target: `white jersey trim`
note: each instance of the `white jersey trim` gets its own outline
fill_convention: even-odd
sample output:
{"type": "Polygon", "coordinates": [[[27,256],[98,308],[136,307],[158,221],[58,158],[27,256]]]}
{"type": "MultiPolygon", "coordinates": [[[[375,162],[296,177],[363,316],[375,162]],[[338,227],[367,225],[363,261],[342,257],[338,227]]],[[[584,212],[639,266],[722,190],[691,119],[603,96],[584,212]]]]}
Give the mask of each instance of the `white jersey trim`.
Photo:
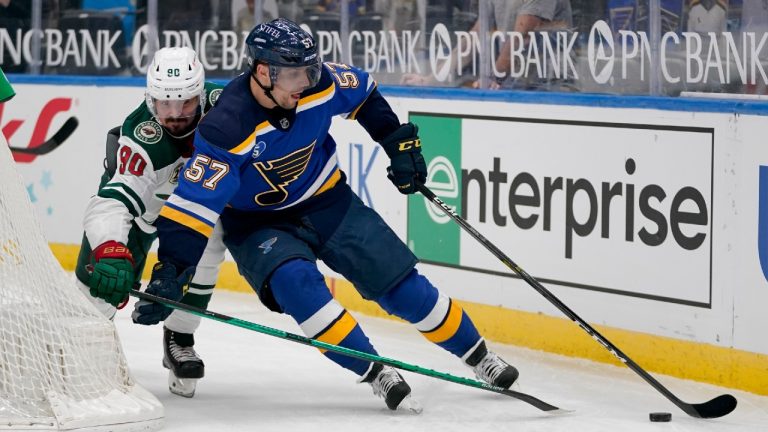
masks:
{"type": "Polygon", "coordinates": [[[335,94],[336,86],[335,81],[332,89],[328,94],[310,102],[297,107],[296,112],[297,114],[304,111],[318,106],[328,102],[333,98],[335,94]]]}
{"type": "Polygon", "coordinates": [[[312,338],[326,328],[344,312],[343,308],[336,300],[332,299],[306,320],[300,324],[301,329],[308,337],[312,338]]]}
{"type": "Polygon", "coordinates": [[[118,193],[129,201],[133,207],[135,214],[140,215],[142,214],[141,207],[137,201],[129,194],[125,193],[122,187],[112,186],[108,184],[103,187],[102,190],[110,190],[118,192],[118,193]]]}
{"type": "Polygon", "coordinates": [[[434,307],[426,317],[413,325],[421,332],[428,332],[433,330],[441,324],[445,318],[449,310],[450,303],[450,299],[447,295],[440,293],[434,307]]]}
{"type": "Polygon", "coordinates": [[[192,202],[173,194],[167,201],[168,203],[188,211],[205,220],[214,226],[219,218],[219,214],[200,204],[192,202]]]}

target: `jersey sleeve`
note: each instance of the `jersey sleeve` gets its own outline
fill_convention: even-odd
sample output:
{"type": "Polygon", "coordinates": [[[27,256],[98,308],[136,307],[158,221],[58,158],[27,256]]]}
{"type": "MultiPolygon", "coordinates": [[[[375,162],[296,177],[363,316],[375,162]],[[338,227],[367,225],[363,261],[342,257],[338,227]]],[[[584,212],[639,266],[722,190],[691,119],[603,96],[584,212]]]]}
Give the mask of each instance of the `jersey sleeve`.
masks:
{"type": "Polygon", "coordinates": [[[222,211],[240,186],[240,166],[247,158],[216,145],[202,135],[199,127],[195,137],[195,151],[180,175],[178,185],[161,210],[156,224],[160,241],[158,253],[160,261],[173,263],[179,271],[188,267],[197,265],[222,211]]]}
{"type": "Polygon", "coordinates": [[[225,86],[211,82],[205,82],[204,86],[206,93],[206,100],[204,106],[204,112],[208,112],[208,110],[216,104],[225,86]]]}
{"type": "Polygon", "coordinates": [[[83,222],[86,235],[90,244],[94,247],[110,240],[127,243],[132,220],[141,216],[146,210],[146,203],[152,199],[153,192],[157,187],[157,179],[152,160],[143,147],[124,136],[119,139],[118,158],[118,166],[113,176],[104,184],[100,188],[97,194],[89,200],[83,222]]]}
{"type": "Polygon", "coordinates": [[[334,88],[334,93],[331,101],[334,115],[340,115],[345,118],[350,119],[355,119],[357,112],[377,86],[376,81],[366,72],[355,67],[336,63],[324,63],[324,72],[318,87],[323,88],[326,80],[332,84],[334,88]]]}

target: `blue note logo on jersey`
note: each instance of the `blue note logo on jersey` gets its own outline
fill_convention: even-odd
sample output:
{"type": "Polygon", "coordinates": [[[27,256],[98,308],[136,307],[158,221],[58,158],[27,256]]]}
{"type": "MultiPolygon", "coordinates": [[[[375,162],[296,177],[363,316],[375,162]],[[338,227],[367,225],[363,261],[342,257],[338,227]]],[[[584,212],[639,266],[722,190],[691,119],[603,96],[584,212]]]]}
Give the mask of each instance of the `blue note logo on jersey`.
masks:
{"type": "Polygon", "coordinates": [[[279,204],[285,201],[288,197],[288,193],[286,187],[300,177],[305,171],[309,163],[310,158],[314,149],[316,141],[313,141],[310,145],[295,151],[281,158],[265,162],[257,162],[253,164],[271,189],[265,192],[260,193],[254,197],[255,202],[262,206],[271,206],[279,204]]]}
{"type": "Polygon", "coordinates": [[[265,241],[257,247],[260,249],[264,249],[263,254],[265,255],[269,253],[273,248],[272,247],[277,241],[277,237],[273,237],[265,241]]]}
{"type": "Polygon", "coordinates": [[[758,232],[758,248],[760,264],[764,275],[768,281],[768,166],[759,166],[759,187],[758,191],[759,199],[758,232]]]}

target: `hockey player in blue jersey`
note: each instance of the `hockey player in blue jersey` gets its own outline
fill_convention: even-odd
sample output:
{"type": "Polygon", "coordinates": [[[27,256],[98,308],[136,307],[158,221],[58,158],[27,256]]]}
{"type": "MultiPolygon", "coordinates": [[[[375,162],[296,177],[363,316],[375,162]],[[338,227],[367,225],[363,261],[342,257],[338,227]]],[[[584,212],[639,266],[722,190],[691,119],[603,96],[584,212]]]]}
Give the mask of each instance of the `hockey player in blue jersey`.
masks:
{"type": "MultiPolygon", "coordinates": [[[[427,338],[458,357],[483,381],[508,389],[518,377],[518,371],[488,349],[478,331],[461,307],[429,283],[414,267],[418,260],[375,211],[365,206],[348,185],[338,165],[335,142],[328,132],[334,115],[357,120],[390,157],[389,177],[402,194],[414,193],[416,182],[424,182],[427,173],[415,124],[401,124],[367,72],[344,65],[320,62],[314,39],[293,22],[279,19],[254,27],[246,41],[251,70],[228,83],[216,105],[201,122],[195,137],[195,152],[158,219],[160,267],[155,269],[148,292],[172,299],[180,299],[185,279],[182,273],[195,266],[217,221],[221,220],[226,245],[242,274],[269,309],[291,315],[310,338],[370,353],[377,353],[356,320],[332,297],[316,264],[318,258],[351,281],[363,297],[377,302],[386,311],[411,323],[427,338]]],[[[325,351],[326,357],[357,374],[393,410],[399,407],[418,411],[409,386],[394,368],[325,351]]],[[[168,310],[160,304],[143,304],[136,309],[136,316],[168,310]]]]}

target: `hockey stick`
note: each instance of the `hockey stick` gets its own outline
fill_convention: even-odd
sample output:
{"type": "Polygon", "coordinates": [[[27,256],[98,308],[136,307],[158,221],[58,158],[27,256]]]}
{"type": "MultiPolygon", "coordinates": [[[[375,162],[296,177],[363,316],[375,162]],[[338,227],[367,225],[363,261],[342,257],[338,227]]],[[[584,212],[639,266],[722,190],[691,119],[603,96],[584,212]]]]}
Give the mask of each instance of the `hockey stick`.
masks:
{"type": "Polygon", "coordinates": [[[684,402],[676,396],[596,330],[563,303],[553,294],[520,267],[470,225],[423,184],[418,184],[417,188],[427,199],[439,207],[462,228],[478,241],[504,264],[518,275],[599,343],[673,403],[688,415],[698,418],[716,418],[724,416],[733,411],[738,403],[735,397],[729,394],[721,395],[707,402],[699,404],[692,404],[684,402]]]}
{"type": "Polygon", "coordinates": [[[571,412],[556,407],[527,394],[505,389],[474,380],[436,371],[396,360],[335,345],[265,326],[185,304],[135,290],[130,295],[145,300],[158,303],[199,316],[293,342],[312,346],[344,355],[386,365],[411,372],[475,388],[505,395],[525,402],[543,411],[553,414],[559,414],[571,412]]]}
{"type": "Polygon", "coordinates": [[[58,131],[49,139],[37,146],[31,147],[17,147],[9,146],[10,150],[15,153],[35,155],[44,155],[51,152],[62,144],[66,139],[70,137],[77,127],[79,123],[76,117],[69,117],[64,123],[58,131]]]}

